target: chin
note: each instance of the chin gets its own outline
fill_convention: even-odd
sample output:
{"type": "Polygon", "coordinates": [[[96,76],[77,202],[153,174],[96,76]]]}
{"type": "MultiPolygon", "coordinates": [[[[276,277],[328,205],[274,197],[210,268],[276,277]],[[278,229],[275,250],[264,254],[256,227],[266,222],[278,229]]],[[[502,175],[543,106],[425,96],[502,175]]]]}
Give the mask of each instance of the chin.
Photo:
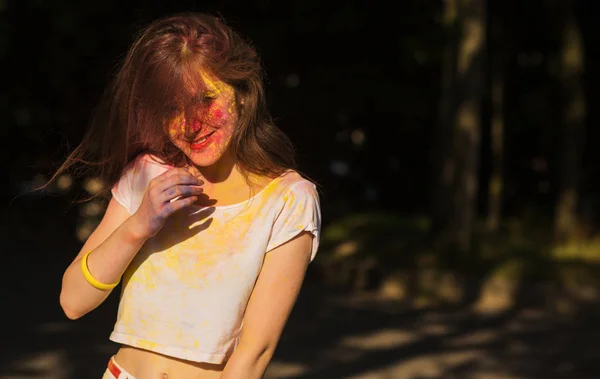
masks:
{"type": "Polygon", "coordinates": [[[199,151],[189,150],[186,154],[192,163],[198,167],[208,167],[213,166],[218,163],[222,161],[226,158],[226,151],[216,151],[211,149],[207,151],[199,151]]]}
{"type": "Polygon", "coordinates": [[[179,140],[174,141],[175,145],[182,151],[195,166],[200,167],[210,167],[224,161],[228,161],[228,157],[234,156],[230,152],[229,140],[224,143],[219,134],[213,136],[213,140],[202,146],[202,144],[197,144],[197,148],[195,150],[187,141],[179,140]]]}

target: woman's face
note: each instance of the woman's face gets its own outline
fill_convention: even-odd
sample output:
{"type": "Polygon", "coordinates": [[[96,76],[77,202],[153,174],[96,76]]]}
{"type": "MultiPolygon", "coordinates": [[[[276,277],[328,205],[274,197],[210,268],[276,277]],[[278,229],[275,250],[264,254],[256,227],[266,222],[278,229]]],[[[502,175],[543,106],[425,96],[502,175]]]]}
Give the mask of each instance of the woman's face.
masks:
{"type": "Polygon", "coordinates": [[[200,95],[204,98],[190,119],[190,126],[183,115],[181,115],[172,120],[169,126],[169,136],[172,142],[189,157],[194,164],[201,167],[211,166],[217,162],[227,150],[234,132],[238,119],[236,107],[234,89],[226,83],[202,73],[205,87],[200,95]]]}

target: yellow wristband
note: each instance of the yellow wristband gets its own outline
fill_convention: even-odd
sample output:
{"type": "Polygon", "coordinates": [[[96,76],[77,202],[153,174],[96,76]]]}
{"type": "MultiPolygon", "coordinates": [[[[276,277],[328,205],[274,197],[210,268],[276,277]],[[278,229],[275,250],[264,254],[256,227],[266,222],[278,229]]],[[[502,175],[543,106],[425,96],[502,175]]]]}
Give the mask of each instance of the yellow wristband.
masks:
{"type": "Polygon", "coordinates": [[[81,260],[81,268],[84,276],[87,281],[94,287],[100,290],[105,290],[103,291],[111,290],[119,284],[120,280],[115,283],[109,284],[105,284],[100,282],[92,276],[88,268],[87,261],[88,255],[92,252],[90,251],[85,254],[81,260]]]}

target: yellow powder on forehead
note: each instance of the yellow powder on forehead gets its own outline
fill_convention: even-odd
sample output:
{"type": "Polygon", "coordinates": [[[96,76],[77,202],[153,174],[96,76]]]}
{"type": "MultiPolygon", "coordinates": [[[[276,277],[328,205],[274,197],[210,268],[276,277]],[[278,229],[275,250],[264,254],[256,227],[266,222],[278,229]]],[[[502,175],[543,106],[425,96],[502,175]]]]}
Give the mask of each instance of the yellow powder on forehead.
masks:
{"type": "Polygon", "coordinates": [[[212,96],[217,96],[221,94],[229,94],[233,95],[234,89],[229,85],[211,76],[204,72],[201,72],[200,74],[204,83],[206,87],[206,94],[212,96]]]}
{"type": "Polygon", "coordinates": [[[206,96],[215,97],[219,96],[222,94],[230,96],[232,99],[226,111],[230,114],[234,114],[236,105],[234,91],[233,87],[222,81],[210,76],[204,72],[200,73],[206,87],[206,96]]]}

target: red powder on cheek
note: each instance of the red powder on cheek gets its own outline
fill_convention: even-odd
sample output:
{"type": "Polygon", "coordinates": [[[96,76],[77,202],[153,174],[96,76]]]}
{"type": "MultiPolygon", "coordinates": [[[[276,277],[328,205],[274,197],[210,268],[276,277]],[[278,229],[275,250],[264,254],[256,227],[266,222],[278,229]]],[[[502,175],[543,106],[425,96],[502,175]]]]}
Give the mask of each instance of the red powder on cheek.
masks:
{"type": "Polygon", "coordinates": [[[227,118],[223,112],[218,106],[214,105],[207,110],[204,120],[204,121],[214,127],[220,127],[226,122],[227,118]]]}

